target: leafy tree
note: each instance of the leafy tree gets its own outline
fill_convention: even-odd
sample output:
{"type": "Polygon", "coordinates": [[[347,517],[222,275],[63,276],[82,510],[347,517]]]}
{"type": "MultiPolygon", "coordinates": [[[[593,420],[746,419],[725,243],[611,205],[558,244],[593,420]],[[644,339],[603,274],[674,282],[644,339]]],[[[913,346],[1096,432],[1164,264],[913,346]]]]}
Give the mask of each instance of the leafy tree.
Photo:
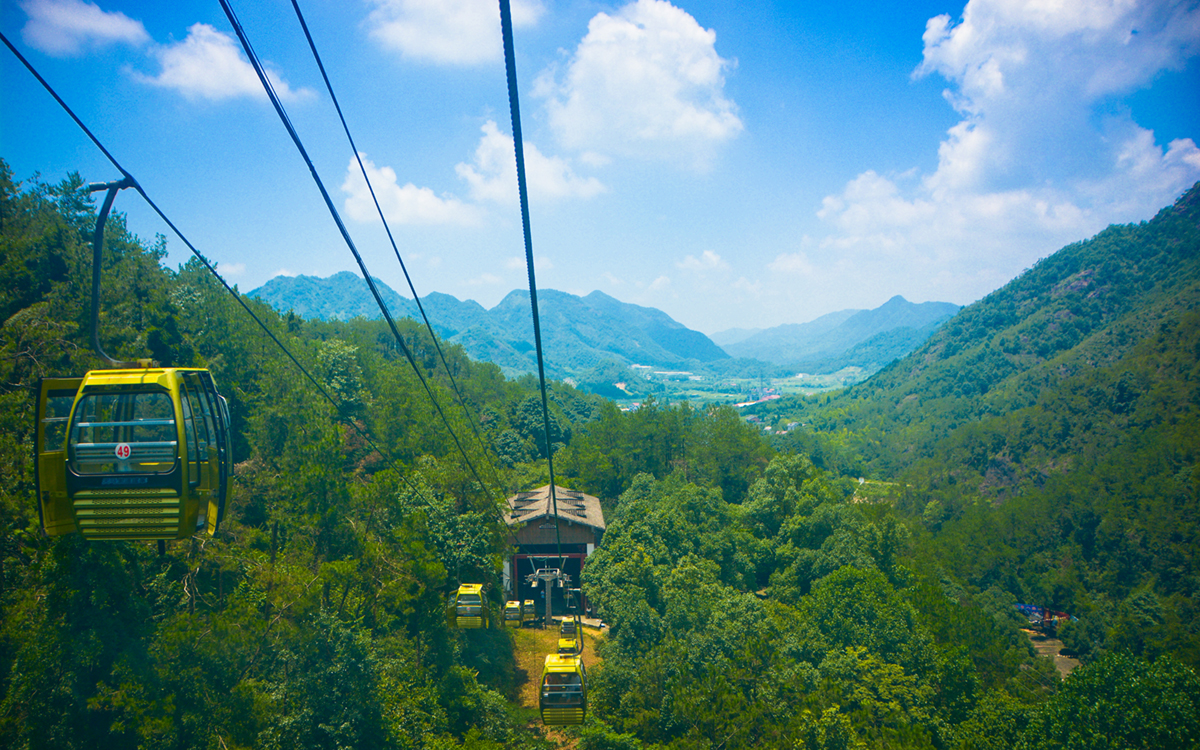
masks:
{"type": "Polygon", "coordinates": [[[1065,681],[1061,690],[1032,715],[1027,729],[1022,734],[1018,748],[1146,748],[1193,747],[1200,736],[1200,680],[1192,670],[1165,655],[1152,663],[1125,653],[1109,653],[1092,664],[1076,669],[1065,681]]]}

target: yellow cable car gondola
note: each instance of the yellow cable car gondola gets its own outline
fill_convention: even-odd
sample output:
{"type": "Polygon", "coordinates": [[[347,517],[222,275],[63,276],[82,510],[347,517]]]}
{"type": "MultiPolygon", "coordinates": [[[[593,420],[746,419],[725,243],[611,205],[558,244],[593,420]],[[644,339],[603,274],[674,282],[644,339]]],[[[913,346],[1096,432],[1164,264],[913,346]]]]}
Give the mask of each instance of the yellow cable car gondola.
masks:
{"type": "Polygon", "coordinates": [[[504,622],[506,627],[520,628],[522,624],[521,602],[517,600],[510,600],[506,602],[504,613],[504,622]]]}
{"type": "Polygon", "coordinates": [[[227,406],[208,370],[193,368],[146,368],[138,369],[95,370],[80,378],[44,379],[41,384],[36,419],[36,481],[42,527],[50,537],[77,531],[88,539],[183,539],[198,533],[215,534],[223,515],[232,471],[231,433],[227,406]]]}
{"type": "Polygon", "coordinates": [[[577,614],[561,621],[559,630],[558,653],[562,655],[581,655],[583,650],[583,638],[581,618],[577,614]]]}
{"type": "Polygon", "coordinates": [[[582,724],[586,716],[587,696],[587,678],[582,659],[577,655],[562,655],[552,654],[546,656],[543,669],[539,705],[543,724],[553,726],[582,724]]]}
{"type": "Polygon", "coordinates": [[[136,183],[128,176],[117,182],[89,184],[89,191],[107,191],[93,234],[92,345],[97,355],[113,369],[89,371],[83,378],[50,378],[41,380],[35,418],[35,487],[42,528],[49,537],[77,532],[90,539],[183,539],[200,532],[215,534],[223,515],[232,471],[232,447],[229,411],[208,369],[151,367],[150,361],[120,362],[108,356],[100,344],[99,317],[103,238],[106,219],[117,192],[136,183]]]}
{"type": "Polygon", "coordinates": [[[487,602],[483,589],[483,584],[461,584],[455,592],[451,606],[451,615],[456,627],[469,629],[476,628],[487,628],[489,623],[487,602]]]}

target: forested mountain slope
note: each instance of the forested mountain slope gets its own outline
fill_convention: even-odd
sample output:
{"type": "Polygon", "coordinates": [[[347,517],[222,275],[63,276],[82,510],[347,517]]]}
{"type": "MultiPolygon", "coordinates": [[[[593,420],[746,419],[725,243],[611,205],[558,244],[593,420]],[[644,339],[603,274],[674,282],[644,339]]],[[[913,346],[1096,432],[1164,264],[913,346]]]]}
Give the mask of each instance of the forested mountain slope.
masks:
{"type": "MultiPolygon", "coordinates": [[[[92,205],[77,175],[57,185],[17,185],[0,160],[0,640],[0,747],[91,748],[545,750],[561,742],[584,750],[694,748],[1056,748],[1074,740],[1084,746],[1181,747],[1200,737],[1200,679],[1187,667],[1195,624],[1191,554],[1195,484],[1189,451],[1135,442],[1148,468],[1135,483],[1110,465],[1088,484],[1087,466],[1063,477],[1080,488],[1067,515],[1039,517],[1031,505],[1014,517],[989,515],[959,463],[916,463],[897,504],[864,502],[858,481],[823,470],[805,455],[780,455],[730,407],[647,403],[633,412],[552,382],[548,441],[534,379],[505,380],[496,366],[472,362],[458,346],[443,346],[468,410],[458,409],[427,332],[400,320],[402,337],[464,446],[461,452],[388,328],[376,320],[311,321],[248,303],[337,403],[328,404],[196,260],[174,271],[161,266],[166,246],[142,244],[115,214],[106,228],[102,341],[116,356],[209,367],[231,406],[237,469],[227,516],[216,536],[168,543],[104,542],[41,535],[33,486],[33,398],[39,376],[76,375],[99,363],[87,349],[92,205]],[[602,496],[609,527],[581,582],[607,623],[600,664],[589,664],[588,722],[552,736],[512,702],[520,679],[509,631],[493,618],[491,627],[461,631],[448,625],[445,595],[460,581],[482,581],[495,608],[505,600],[501,573],[512,535],[500,512],[505,494],[545,483],[547,453],[554,450],[561,484],[602,496]],[[1058,604],[1065,590],[1083,616],[1071,637],[1091,663],[1060,684],[1052,663],[1033,654],[1011,602],[1028,593],[1058,604]],[[1143,507],[1164,513],[1158,526],[1144,524],[1143,507]],[[1119,557],[1122,543],[1152,555],[1119,557]]],[[[1152,419],[1154,399],[1176,403],[1178,374],[1195,362],[1197,325],[1180,323],[1134,346],[1148,357],[1129,377],[1150,379],[1149,396],[1114,399],[1134,421],[1152,419]]],[[[1037,498],[1010,490],[1001,511],[1037,498]]],[[[1183,432],[1192,423],[1160,419],[1183,432]]]]}
{"type": "MultiPolygon", "coordinates": [[[[625,303],[597,291],[583,297],[545,288],[539,292],[539,312],[548,371],[554,378],[577,374],[607,361],[677,368],[728,359],[728,355],[703,334],[687,328],[659,310],[625,303]]],[[[510,374],[537,372],[531,313],[528,291],[515,290],[489,311],[472,300],[460,301],[449,295],[433,292],[421,301],[438,335],[460,346],[476,360],[494,363],[510,374]]],[[[348,320],[359,316],[371,319],[381,317],[364,280],[348,271],[323,279],[308,276],[277,277],[249,293],[283,312],[291,311],[305,319],[348,320]]],[[[414,301],[399,296],[383,282],[375,282],[392,315],[422,320],[414,301]]]]}
{"type": "Polygon", "coordinates": [[[897,507],[929,532],[925,549],[929,560],[981,590],[990,588],[1075,614],[1081,621],[1066,629],[1064,641],[1085,659],[1120,648],[1149,657],[1169,652],[1196,666],[1200,661],[1200,470],[1200,188],[1194,188],[1149,222],[1111,227],[1090,240],[1064,248],[1005,287],[959,313],[920,350],[827,402],[792,406],[813,429],[794,438],[831,466],[898,482],[897,507]]]}
{"type": "MultiPolygon", "coordinates": [[[[458,578],[485,582],[498,599],[498,561],[508,539],[495,504],[509,492],[544,480],[530,460],[540,456],[541,406],[529,381],[506,381],[495,366],[473,362],[456,346],[443,347],[487,444],[500,446],[502,455],[493,463],[457,408],[427,334],[409,321],[400,321],[401,332],[488,487],[481,487],[386,327],[379,321],[320,322],[280,315],[253,299],[248,304],[334,397],[339,409],[329,404],[196,260],[173,272],[161,266],[164,245],[147,246],[128,233],[118,212],[106,224],[101,340],[109,353],[126,359],[152,357],[167,366],[207,366],[230,403],[237,468],[227,517],[216,536],[168,543],[165,556],[150,542],[88,542],[75,535],[47,538],[40,531],[32,458],[36,385],[40,376],[77,376],[100,363],[90,351],[91,234],[96,220],[93,206],[77,174],[56,185],[18,185],[0,160],[0,568],[0,746],[15,748],[339,748],[456,747],[464,738],[519,747],[535,741],[505,701],[516,687],[510,640],[500,628],[466,635],[446,625],[445,595],[458,578]]],[[[556,385],[550,391],[555,440],[568,443],[573,425],[589,419],[599,400],[556,385]]],[[[138,198],[126,192],[116,207],[138,198]]]]}
{"type": "Polygon", "coordinates": [[[833,372],[845,365],[843,361],[870,369],[875,369],[911,351],[960,309],[958,305],[940,302],[910,303],[898,294],[874,310],[846,310],[826,315],[806,324],[787,324],[764,330],[724,347],[731,356],[757,359],[778,364],[792,365],[813,372],[833,372]],[[853,351],[863,345],[880,350],[880,355],[863,357],[865,350],[853,351]]]}
{"type": "Polygon", "coordinates": [[[802,400],[780,403],[766,410],[806,412],[818,429],[831,430],[847,425],[864,438],[859,443],[867,469],[889,475],[931,454],[937,442],[961,427],[988,416],[1005,414],[1035,404],[1044,392],[1057,388],[1073,376],[1116,364],[1161,327],[1177,325],[1200,298],[1200,187],[1195,187],[1151,221],[1135,225],[1112,226],[1091,239],[1061,249],[997,291],[963,309],[935,333],[925,345],[817,409],[802,400]]]}

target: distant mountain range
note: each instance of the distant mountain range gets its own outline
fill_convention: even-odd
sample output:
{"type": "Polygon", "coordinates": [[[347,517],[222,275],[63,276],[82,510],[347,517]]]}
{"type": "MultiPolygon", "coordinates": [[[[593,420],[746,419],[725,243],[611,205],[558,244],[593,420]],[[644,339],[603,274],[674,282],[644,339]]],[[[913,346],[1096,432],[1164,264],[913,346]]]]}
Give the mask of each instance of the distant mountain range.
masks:
{"type": "Polygon", "coordinates": [[[897,295],[875,310],[844,310],[828,314],[807,323],[782,325],[751,333],[747,336],[723,344],[724,350],[734,357],[756,359],[781,365],[790,365],[818,372],[831,372],[848,365],[855,365],[873,371],[911,351],[925,341],[937,327],[955,315],[961,307],[952,303],[940,302],[912,303],[897,295]]]}
{"type": "MultiPolygon", "coordinates": [[[[582,297],[544,288],[538,293],[540,319],[549,375],[559,378],[594,367],[607,360],[678,369],[729,358],[728,354],[701,333],[687,328],[657,309],[624,303],[598,291],[582,297]]],[[[472,300],[462,301],[449,295],[434,292],[421,300],[435,330],[444,340],[462,345],[468,354],[477,360],[494,362],[509,374],[537,371],[528,291],[515,290],[489,311],[472,300]]],[[[324,279],[306,276],[277,277],[249,293],[282,311],[291,310],[305,318],[348,319],[357,316],[381,318],[363,278],[346,271],[324,279]]],[[[421,319],[416,305],[377,280],[380,293],[394,316],[421,319]]]]}
{"type": "MultiPolygon", "coordinates": [[[[702,369],[724,362],[722,369],[729,370],[731,357],[758,360],[783,366],[807,368],[810,372],[831,372],[852,364],[873,372],[922,343],[940,323],[952,316],[959,307],[948,303],[913,304],[897,296],[876,310],[847,310],[827,315],[809,323],[758,330],[734,329],[721,334],[725,349],[703,334],[683,326],[661,310],[624,303],[596,290],[584,297],[548,289],[539,291],[539,309],[548,374],[560,378],[585,372],[612,362],[675,369],[702,369]]],[[[516,289],[490,310],[471,300],[461,301],[449,295],[434,292],[421,300],[436,332],[446,341],[461,345],[472,358],[495,363],[510,375],[537,371],[528,292],[516,289]]],[[[338,320],[381,317],[364,279],[350,272],[341,272],[325,279],[309,276],[277,277],[249,293],[281,311],[291,311],[307,319],[338,320]]],[[[421,319],[416,304],[377,280],[376,285],[394,317],[421,319]]]]}

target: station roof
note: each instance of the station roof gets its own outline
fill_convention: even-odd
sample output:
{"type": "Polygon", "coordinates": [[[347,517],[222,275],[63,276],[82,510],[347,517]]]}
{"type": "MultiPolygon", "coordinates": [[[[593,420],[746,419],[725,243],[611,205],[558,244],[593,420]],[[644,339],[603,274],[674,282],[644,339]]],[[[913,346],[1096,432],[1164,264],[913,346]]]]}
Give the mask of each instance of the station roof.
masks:
{"type": "MultiPolygon", "coordinates": [[[[579,491],[567,489],[556,485],[554,494],[556,499],[559,519],[603,530],[606,526],[598,498],[579,491]]],[[[518,493],[508,498],[510,510],[508,517],[509,526],[529,522],[542,518],[549,518],[554,516],[550,494],[550,484],[531,491],[518,493]]]]}

